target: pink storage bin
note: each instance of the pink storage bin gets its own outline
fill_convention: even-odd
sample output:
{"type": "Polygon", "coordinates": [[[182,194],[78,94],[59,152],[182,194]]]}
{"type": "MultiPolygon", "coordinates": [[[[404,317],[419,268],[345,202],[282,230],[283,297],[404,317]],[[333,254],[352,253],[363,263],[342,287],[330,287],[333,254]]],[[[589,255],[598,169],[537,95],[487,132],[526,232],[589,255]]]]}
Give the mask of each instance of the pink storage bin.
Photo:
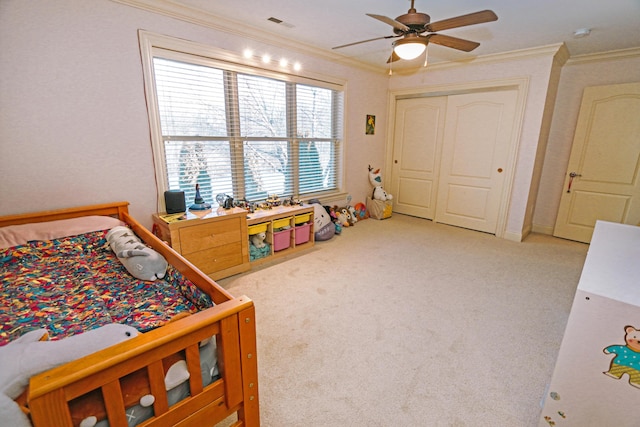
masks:
{"type": "Polygon", "coordinates": [[[276,252],[290,247],[291,229],[288,229],[273,233],[273,247],[276,252]]]}
{"type": "Polygon", "coordinates": [[[310,237],[310,223],[305,223],[307,224],[297,225],[295,228],[295,243],[296,245],[300,245],[305,243],[309,241],[310,237]]]}

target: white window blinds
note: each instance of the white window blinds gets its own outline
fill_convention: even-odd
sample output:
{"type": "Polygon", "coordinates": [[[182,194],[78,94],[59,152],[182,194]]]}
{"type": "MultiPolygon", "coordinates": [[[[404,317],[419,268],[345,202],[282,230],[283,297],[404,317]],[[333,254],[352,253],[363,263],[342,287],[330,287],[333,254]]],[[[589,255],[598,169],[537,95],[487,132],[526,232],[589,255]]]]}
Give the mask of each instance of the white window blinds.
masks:
{"type": "Polygon", "coordinates": [[[250,201],[260,201],[273,194],[283,197],[307,197],[338,191],[342,146],[343,92],[335,89],[298,83],[284,79],[263,76],[247,67],[247,72],[216,66],[203,65],[201,60],[192,62],[153,56],[153,69],[168,189],[185,191],[188,202],[195,196],[195,185],[199,184],[201,196],[208,202],[216,204],[216,195],[222,193],[250,201]]]}

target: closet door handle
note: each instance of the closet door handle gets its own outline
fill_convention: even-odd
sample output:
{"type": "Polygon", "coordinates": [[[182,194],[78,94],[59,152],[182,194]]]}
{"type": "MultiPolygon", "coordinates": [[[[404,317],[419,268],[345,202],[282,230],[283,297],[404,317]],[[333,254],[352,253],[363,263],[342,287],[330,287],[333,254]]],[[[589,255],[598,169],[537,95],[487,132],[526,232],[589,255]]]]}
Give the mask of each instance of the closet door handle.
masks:
{"type": "Polygon", "coordinates": [[[582,175],[578,173],[574,172],[570,172],[569,175],[570,179],[568,183],[567,193],[570,193],[571,191],[572,183],[574,178],[577,177],[581,177],[582,175]]]}

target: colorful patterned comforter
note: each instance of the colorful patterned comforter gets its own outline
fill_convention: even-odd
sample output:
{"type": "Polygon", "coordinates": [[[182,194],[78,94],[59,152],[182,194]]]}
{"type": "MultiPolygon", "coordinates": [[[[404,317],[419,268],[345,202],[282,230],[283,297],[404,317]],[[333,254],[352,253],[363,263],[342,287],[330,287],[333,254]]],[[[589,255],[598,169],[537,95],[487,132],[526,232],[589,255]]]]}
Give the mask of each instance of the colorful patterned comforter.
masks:
{"type": "Polygon", "coordinates": [[[69,336],[113,322],[128,324],[143,332],[162,325],[178,313],[198,311],[213,306],[211,299],[170,265],[164,280],[147,282],[136,279],[130,275],[114,254],[105,238],[106,230],[44,242],[34,242],[6,249],[0,249],[0,346],[5,344],[32,329],[47,328],[52,339],[69,336]]]}

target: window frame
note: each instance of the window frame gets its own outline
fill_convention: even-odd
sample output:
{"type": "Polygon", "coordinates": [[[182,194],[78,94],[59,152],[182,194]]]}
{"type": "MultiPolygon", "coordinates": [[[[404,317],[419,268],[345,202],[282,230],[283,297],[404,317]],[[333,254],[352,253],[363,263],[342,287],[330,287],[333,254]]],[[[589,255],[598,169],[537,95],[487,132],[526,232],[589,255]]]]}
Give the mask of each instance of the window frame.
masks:
{"type": "MultiPolygon", "coordinates": [[[[280,81],[318,87],[337,91],[342,94],[342,107],[339,119],[342,124],[342,133],[335,138],[340,141],[336,149],[337,160],[335,162],[335,189],[303,195],[310,198],[319,197],[333,199],[344,196],[344,179],[345,133],[346,81],[307,73],[303,75],[294,74],[268,68],[266,64],[255,64],[256,60],[247,59],[231,52],[195,42],[157,34],[142,30],[138,30],[143,72],[143,76],[149,121],[157,191],[157,203],[159,212],[165,210],[164,192],[169,189],[164,147],[165,138],[162,134],[153,65],[153,58],[157,57],[211,67],[241,73],[276,79],[280,81]]],[[[245,141],[229,135],[230,141],[241,144],[245,141]]],[[[297,168],[293,167],[294,178],[298,173],[297,168]]],[[[234,181],[234,192],[237,187],[234,181]]]]}

